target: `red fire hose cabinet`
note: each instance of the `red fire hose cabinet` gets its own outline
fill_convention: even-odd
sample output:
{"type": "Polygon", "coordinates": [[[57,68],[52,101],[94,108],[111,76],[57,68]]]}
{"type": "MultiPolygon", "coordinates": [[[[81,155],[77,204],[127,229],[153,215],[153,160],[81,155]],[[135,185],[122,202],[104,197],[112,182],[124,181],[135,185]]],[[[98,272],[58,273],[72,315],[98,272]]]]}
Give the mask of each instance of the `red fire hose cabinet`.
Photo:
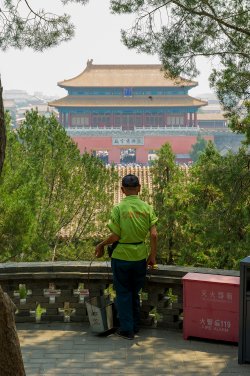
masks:
{"type": "Polygon", "coordinates": [[[234,342],[238,342],[239,334],[239,295],[240,277],[235,277],[218,275],[195,273],[187,273],[183,278],[183,335],[186,340],[189,336],[196,337],[234,342]]]}

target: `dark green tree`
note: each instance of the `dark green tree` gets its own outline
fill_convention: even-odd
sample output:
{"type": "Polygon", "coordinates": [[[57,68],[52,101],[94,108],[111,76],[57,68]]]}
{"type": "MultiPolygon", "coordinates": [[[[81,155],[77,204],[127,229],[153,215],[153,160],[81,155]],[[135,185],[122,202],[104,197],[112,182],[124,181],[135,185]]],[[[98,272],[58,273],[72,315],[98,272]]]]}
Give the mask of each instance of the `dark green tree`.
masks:
{"type": "Polygon", "coordinates": [[[189,177],[188,192],[189,202],[186,213],[188,219],[184,227],[186,242],[183,247],[178,261],[187,265],[204,266],[215,268],[220,268],[237,269],[239,266],[239,261],[248,254],[250,238],[250,203],[249,199],[250,195],[250,180],[248,155],[244,147],[236,155],[229,153],[224,157],[220,156],[212,143],[208,143],[206,150],[200,157],[196,164],[189,170],[189,177]]]}
{"type": "Polygon", "coordinates": [[[243,144],[250,145],[250,101],[246,102],[245,101],[244,110],[244,116],[241,116],[238,112],[234,112],[230,119],[230,125],[233,130],[238,133],[242,133],[245,134],[246,138],[243,144]]]}
{"type": "Polygon", "coordinates": [[[191,153],[190,151],[190,156],[195,163],[199,158],[201,154],[205,151],[207,145],[207,141],[200,135],[198,135],[197,140],[197,142],[193,145],[192,146],[191,153]]]}
{"type": "Polygon", "coordinates": [[[153,193],[153,202],[158,218],[159,246],[159,262],[217,268],[238,269],[240,260],[248,254],[250,243],[250,168],[247,150],[243,147],[236,155],[229,153],[225,156],[220,155],[213,143],[208,142],[207,147],[194,165],[187,170],[184,170],[175,164],[174,156],[169,145],[164,145],[158,154],[159,158],[155,163],[152,170],[154,178],[153,193]]]}
{"type": "Polygon", "coordinates": [[[160,262],[170,264],[176,263],[178,254],[183,240],[180,222],[183,222],[185,218],[184,210],[186,203],[186,171],[175,163],[175,157],[169,144],[164,144],[157,153],[157,158],[154,162],[152,167],[153,181],[153,203],[158,219],[157,227],[159,236],[158,239],[158,258],[160,262]]]}
{"type": "Polygon", "coordinates": [[[100,234],[102,228],[101,224],[106,220],[113,197],[113,184],[115,177],[112,169],[107,169],[100,160],[86,153],[81,156],[77,147],[54,117],[46,118],[33,111],[26,114],[26,119],[16,133],[9,131],[6,158],[0,185],[0,227],[1,259],[30,260],[46,260],[86,258],[86,243],[100,234]]]}

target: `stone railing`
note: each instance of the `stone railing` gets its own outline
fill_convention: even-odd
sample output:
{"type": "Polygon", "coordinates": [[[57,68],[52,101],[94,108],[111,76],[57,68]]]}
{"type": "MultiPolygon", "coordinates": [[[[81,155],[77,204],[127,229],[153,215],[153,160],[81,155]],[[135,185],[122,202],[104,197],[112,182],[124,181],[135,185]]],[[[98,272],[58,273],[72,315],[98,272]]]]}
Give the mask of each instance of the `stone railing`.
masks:
{"type": "MultiPolygon", "coordinates": [[[[87,322],[88,319],[85,302],[90,297],[108,295],[115,296],[112,287],[112,274],[109,262],[42,262],[40,263],[12,263],[0,264],[0,284],[5,292],[7,292],[17,307],[16,322],[55,322],[59,321],[72,322],[87,322]]],[[[141,296],[141,311],[143,324],[148,326],[181,329],[182,325],[183,297],[182,284],[182,277],[189,272],[235,276],[239,276],[239,271],[234,271],[213,269],[159,265],[158,269],[148,272],[146,284],[141,296]]]]}

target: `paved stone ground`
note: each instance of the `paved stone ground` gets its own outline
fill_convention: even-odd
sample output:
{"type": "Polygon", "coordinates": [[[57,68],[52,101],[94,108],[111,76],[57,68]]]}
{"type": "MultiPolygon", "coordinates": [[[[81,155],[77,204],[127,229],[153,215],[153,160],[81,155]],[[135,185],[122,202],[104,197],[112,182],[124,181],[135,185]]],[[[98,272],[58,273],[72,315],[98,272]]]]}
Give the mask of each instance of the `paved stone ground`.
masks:
{"type": "Polygon", "coordinates": [[[113,334],[107,337],[98,337],[93,335],[87,325],[73,324],[17,324],[27,376],[53,376],[62,375],[77,376],[108,375],[139,375],[190,376],[199,375],[203,376],[214,375],[233,376],[250,375],[250,365],[238,365],[238,347],[234,345],[196,339],[188,340],[183,340],[182,333],[157,329],[143,329],[138,337],[132,342],[118,337],[113,334]]]}

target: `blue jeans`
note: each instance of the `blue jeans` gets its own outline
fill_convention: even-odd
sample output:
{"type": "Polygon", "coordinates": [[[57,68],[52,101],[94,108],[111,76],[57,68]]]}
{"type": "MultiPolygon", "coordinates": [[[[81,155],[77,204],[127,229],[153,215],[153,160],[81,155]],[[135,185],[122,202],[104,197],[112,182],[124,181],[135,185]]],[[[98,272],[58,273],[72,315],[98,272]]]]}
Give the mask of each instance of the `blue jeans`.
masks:
{"type": "Polygon", "coordinates": [[[139,292],[143,287],[145,282],[146,272],[146,260],[136,261],[126,261],[112,258],[111,263],[113,275],[113,282],[116,293],[116,307],[118,312],[118,316],[120,324],[120,330],[132,332],[138,330],[140,318],[140,301],[139,292]]]}

